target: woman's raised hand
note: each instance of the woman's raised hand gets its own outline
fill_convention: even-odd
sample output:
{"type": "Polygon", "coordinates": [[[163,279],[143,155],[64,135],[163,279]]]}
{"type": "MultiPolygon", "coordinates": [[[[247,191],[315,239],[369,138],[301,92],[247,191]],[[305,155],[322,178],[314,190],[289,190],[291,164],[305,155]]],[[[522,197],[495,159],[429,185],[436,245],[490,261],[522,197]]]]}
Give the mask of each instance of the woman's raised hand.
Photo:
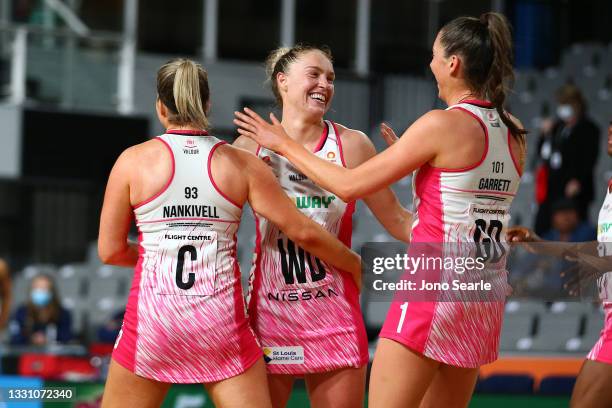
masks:
{"type": "Polygon", "coordinates": [[[396,142],[399,139],[391,127],[386,124],[385,122],[381,123],[380,128],[381,135],[387,144],[390,146],[396,142]]]}
{"type": "Polygon", "coordinates": [[[285,143],[290,139],[280,123],[273,113],[270,113],[270,119],[271,123],[269,123],[262,118],[255,112],[250,109],[245,107],[243,112],[234,112],[235,115],[234,124],[238,126],[238,133],[253,139],[260,145],[279,153],[281,153],[285,143]]]}
{"type": "Polygon", "coordinates": [[[519,226],[509,227],[506,232],[506,238],[507,242],[536,242],[541,241],[541,238],[538,236],[531,230],[525,227],[519,226]]]}

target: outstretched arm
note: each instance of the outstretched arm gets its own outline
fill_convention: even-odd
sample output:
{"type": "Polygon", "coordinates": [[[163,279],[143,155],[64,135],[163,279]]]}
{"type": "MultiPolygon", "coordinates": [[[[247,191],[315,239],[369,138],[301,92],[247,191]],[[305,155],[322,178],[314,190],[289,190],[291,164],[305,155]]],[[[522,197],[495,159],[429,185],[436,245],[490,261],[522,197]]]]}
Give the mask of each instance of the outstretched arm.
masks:
{"type": "Polygon", "coordinates": [[[260,144],[278,152],[287,158],[303,173],[317,184],[339,196],[345,202],[365,197],[388,186],[434,158],[438,151],[438,145],[432,136],[444,131],[444,111],[431,111],[423,116],[407,129],[399,141],[383,152],[375,156],[353,169],[346,169],[321,159],[287,136],[277,119],[271,114],[272,124],[268,123],[250,109],[245,108],[245,113],[235,112],[236,118],[233,122],[239,126],[238,133],[252,138],[260,144]]]}
{"type": "MultiPolygon", "coordinates": [[[[387,187],[363,198],[363,200],[383,227],[395,238],[401,241],[408,242],[410,241],[413,214],[404,208],[391,188],[387,187]]],[[[339,132],[347,168],[354,168],[358,166],[376,155],[376,150],[372,142],[364,133],[338,125],[339,132]]]]}
{"type": "Polygon", "coordinates": [[[564,258],[576,258],[580,254],[590,256],[598,256],[598,241],[576,242],[564,242],[550,241],[543,239],[532,230],[523,226],[515,226],[507,229],[506,234],[506,238],[507,242],[517,244],[524,246],[528,251],[536,254],[554,256],[564,258]]]}

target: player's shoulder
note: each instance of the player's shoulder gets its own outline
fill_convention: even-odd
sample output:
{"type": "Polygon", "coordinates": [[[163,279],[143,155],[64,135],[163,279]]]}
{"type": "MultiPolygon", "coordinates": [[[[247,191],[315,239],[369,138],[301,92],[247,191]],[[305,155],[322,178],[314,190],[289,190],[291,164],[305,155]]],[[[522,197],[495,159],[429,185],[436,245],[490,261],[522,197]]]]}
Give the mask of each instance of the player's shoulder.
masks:
{"type": "Polygon", "coordinates": [[[347,126],[337,123],[333,122],[334,125],[337,132],[337,136],[341,141],[344,147],[353,147],[368,146],[372,145],[372,144],[368,136],[363,132],[359,130],[348,128],[347,126]]]}
{"type": "Polygon", "coordinates": [[[164,158],[171,154],[169,150],[170,149],[168,144],[158,137],[154,137],[147,141],[134,145],[124,150],[119,159],[120,160],[132,162],[132,161],[149,162],[159,160],[164,158]]]}
{"type": "Polygon", "coordinates": [[[233,146],[239,148],[246,150],[254,154],[257,150],[259,146],[257,142],[250,138],[245,136],[241,135],[232,143],[233,146]]]}
{"type": "Polygon", "coordinates": [[[420,116],[411,127],[414,126],[426,131],[425,134],[433,134],[429,132],[434,132],[439,137],[451,133],[456,129],[457,124],[466,119],[466,112],[461,109],[449,109],[445,110],[441,109],[434,109],[420,116]]]}
{"type": "Polygon", "coordinates": [[[247,166],[255,162],[259,162],[260,161],[252,152],[234,144],[222,143],[215,150],[215,158],[220,159],[226,161],[230,164],[239,167],[247,166]]]}
{"type": "Polygon", "coordinates": [[[434,109],[427,112],[420,117],[416,122],[425,123],[431,126],[439,127],[452,126],[452,123],[459,117],[463,117],[465,114],[464,110],[459,108],[455,109],[434,109]]]}

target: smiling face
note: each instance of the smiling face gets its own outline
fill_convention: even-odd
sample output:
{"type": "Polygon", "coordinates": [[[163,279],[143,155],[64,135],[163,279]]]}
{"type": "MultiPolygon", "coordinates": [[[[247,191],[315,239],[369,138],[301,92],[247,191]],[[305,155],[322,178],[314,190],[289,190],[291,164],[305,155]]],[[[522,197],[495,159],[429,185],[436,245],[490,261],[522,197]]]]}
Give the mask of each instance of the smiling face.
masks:
{"type": "Polygon", "coordinates": [[[303,112],[321,117],[326,113],[330,106],[334,93],[334,84],[335,74],[333,66],[330,60],[321,51],[315,50],[302,53],[289,67],[286,73],[280,72],[277,77],[278,84],[278,88],[282,97],[283,107],[290,107],[303,112]]]}

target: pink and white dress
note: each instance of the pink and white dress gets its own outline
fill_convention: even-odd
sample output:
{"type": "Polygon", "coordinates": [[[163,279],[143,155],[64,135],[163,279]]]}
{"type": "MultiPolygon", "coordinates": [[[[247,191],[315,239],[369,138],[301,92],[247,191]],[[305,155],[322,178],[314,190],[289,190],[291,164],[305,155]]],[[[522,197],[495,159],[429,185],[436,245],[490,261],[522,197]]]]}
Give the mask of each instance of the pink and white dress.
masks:
{"type": "MultiPolygon", "coordinates": [[[[358,291],[350,275],[337,270],[306,252],[286,237],[278,227],[255,213],[257,226],[257,240],[255,258],[251,276],[248,310],[251,323],[262,345],[268,373],[299,375],[322,372],[348,367],[361,367],[369,361],[366,333],[360,309],[358,291]]],[[[265,148],[258,148],[257,155],[271,167],[284,191],[302,212],[350,247],[352,228],[352,217],[355,203],[345,203],[333,194],[318,186],[301,173],[285,158],[265,148]]],[[[341,142],[334,124],[326,120],[326,128],[315,151],[316,155],[338,165],[345,166],[341,142]]]]}
{"type": "MultiPolygon", "coordinates": [[[[413,178],[413,188],[415,212],[412,233],[412,243],[439,243],[440,253],[461,243],[504,242],[506,229],[510,218],[510,206],[517,192],[521,176],[518,164],[511,151],[510,144],[511,134],[491,104],[483,101],[466,101],[448,108],[461,110],[479,122],[486,136],[486,148],[480,161],[472,166],[460,169],[435,168],[428,164],[415,171],[413,178]]],[[[397,298],[392,303],[379,337],[392,339],[425,356],[448,365],[471,368],[492,362],[497,358],[500,332],[503,318],[504,302],[460,301],[440,302],[436,301],[410,302],[397,298]]],[[[502,300],[509,289],[506,281],[505,258],[496,261],[493,271],[488,265],[488,273],[494,273],[493,290],[498,292],[493,298],[502,300]]]]}
{"type": "MultiPolygon", "coordinates": [[[[607,272],[598,279],[599,294],[603,304],[605,315],[605,323],[599,339],[587,356],[588,359],[605,363],[612,364],[612,272],[607,272]]],[[[606,196],[598,217],[598,232],[597,239],[599,243],[598,248],[599,255],[608,257],[612,256],[612,191],[612,179],[607,189],[606,196]]]]}
{"type": "Polygon", "coordinates": [[[122,328],[115,345],[113,356],[116,362],[139,376],[163,382],[178,383],[204,383],[222,380],[243,373],[263,355],[246,317],[238,263],[236,259],[236,233],[239,225],[242,209],[225,196],[216,186],[211,173],[211,159],[215,149],[223,143],[206,132],[171,131],[157,138],[167,147],[173,158],[173,173],[165,188],[155,196],[133,208],[139,233],[139,257],[130,291],[122,328]]]}

